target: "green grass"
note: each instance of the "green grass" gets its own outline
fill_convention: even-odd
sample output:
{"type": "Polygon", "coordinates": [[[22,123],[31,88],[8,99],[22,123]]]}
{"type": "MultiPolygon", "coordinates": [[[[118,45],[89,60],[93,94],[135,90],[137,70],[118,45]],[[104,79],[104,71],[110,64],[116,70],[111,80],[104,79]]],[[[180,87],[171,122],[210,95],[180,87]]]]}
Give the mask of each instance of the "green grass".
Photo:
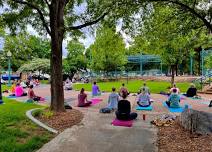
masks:
{"type": "Polygon", "coordinates": [[[53,138],[53,135],[45,130],[39,127],[34,124],[25,116],[25,112],[30,109],[35,108],[42,107],[34,104],[29,104],[17,102],[14,100],[3,98],[5,104],[0,105],[0,152],[32,152],[37,150],[38,149],[52,138],[53,138]]]}
{"type": "MultiPolygon", "coordinates": [[[[110,82],[99,82],[98,85],[101,91],[103,91],[110,92],[112,87],[116,87],[114,88],[118,89],[120,88],[122,83],[125,83],[125,85],[128,89],[130,92],[134,92],[134,93],[138,92],[138,91],[142,86],[144,81],[138,80],[130,80],[128,83],[128,85],[126,81],[110,82]]],[[[147,85],[150,89],[150,92],[153,93],[161,93],[159,92],[163,91],[167,92],[169,90],[168,87],[170,87],[170,83],[169,82],[157,81],[146,81],[147,85]]],[[[85,90],[90,91],[91,91],[92,84],[90,83],[86,84],[75,84],[74,87],[75,90],[80,90],[81,88],[85,88],[85,90]]],[[[177,87],[179,88],[181,92],[186,92],[187,88],[189,87],[190,83],[177,83],[177,87]]]]}
{"type": "Polygon", "coordinates": [[[10,90],[8,89],[12,88],[4,84],[3,86],[2,84],[2,91],[6,90],[10,90]]]}
{"type": "Polygon", "coordinates": [[[49,80],[40,80],[40,83],[43,84],[49,84],[49,80]]]}

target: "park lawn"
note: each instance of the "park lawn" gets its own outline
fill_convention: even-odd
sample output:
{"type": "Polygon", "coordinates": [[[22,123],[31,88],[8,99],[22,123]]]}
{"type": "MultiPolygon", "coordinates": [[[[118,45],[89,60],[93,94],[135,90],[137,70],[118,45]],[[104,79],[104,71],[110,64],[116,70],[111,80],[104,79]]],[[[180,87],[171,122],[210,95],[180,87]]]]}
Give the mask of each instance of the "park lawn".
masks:
{"type": "Polygon", "coordinates": [[[6,90],[10,90],[8,89],[12,88],[4,84],[2,84],[2,91],[6,90]]]}
{"type": "Polygon", "coordinates": [[[0,152],[32,152],[37,150],[38,149],[47,142],[54,137],[54,135],[43,129],[34,124],[25,116],[25,112],[30,109],[35,108],[37,108],[42,107],[34,104],[24,103],[17,102],[14,100],[3,98],[5,104],[0,105],[0,152]]]}
{"type": "MultiPolygon", "coordinates": [[[[130,80],[129,82],[125,81],[107,82],[99,82],[98,85],[101,91],[103,91],[110,92],[112,87],[114,87],[118,89],[120,88],[122,83],[125,83],[125,85],[128,89],[130,92],[134,93],[138,92],[138,91],[142,86],[144,81],[138,80],[130,80]]],[[[170,83],[169,82],[161,81],[146,81],[148,87],[150,88],[150,92],[153,93],[160,93],[162,91],[166,92],[170,89],[167,88],[170,87],[170,83]]],[[[93,84],[89,83],[87,84],[75,84],[74,87],[75,90],[81,90],[79,89],[83,88],[87,91],[91,91],[92,85],[93,84]]],[[[181,92],[186,92],[190,84],[190,83],[185,82],[183,83],[177,83],[177,87],[179,88],[181,92]]]]}
{"type": "Polygon", "coordinates": [[[40,80],[40,83],[43,84],[49,84],[49,80],[40,80]]]}

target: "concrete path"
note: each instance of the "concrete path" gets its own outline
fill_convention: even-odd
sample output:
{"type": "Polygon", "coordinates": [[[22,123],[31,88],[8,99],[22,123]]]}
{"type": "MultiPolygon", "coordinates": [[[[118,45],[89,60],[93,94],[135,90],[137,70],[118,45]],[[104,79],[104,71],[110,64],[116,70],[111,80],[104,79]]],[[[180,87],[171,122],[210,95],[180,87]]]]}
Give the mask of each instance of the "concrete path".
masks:
{"type": "Polygon", "coordinates": [[[36,152],[156,152],[157,148],[156,144],[157,130],[155,127],[151,126],[149,122],[141,120],[136,120],[132,128],[120,127],[112,126],[110,123],[114,117],[114,113],[112,114],[100,114],[96,108],[91,107],[87,109],[82,109],[85,116],[82,122],[76,126],[71,128],[67,129],[51,141],[45,145],[39,150],[36,152]]]}

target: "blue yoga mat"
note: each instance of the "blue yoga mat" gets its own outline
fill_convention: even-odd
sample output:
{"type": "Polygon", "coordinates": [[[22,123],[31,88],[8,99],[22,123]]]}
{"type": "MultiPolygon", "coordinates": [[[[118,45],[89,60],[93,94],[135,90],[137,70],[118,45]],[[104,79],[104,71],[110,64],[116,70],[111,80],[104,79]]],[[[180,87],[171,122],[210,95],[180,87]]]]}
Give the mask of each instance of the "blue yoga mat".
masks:
{"type": "Polygon", "coordinates": [[[7,98],[16,98],[16,96],[7,96],[7,98]]]}
{"type": "MultiPolygon", "coordinates": [[[[167,102],[163,102],[163,106],[167,108],[170,112],[176,113],[180,113],[184,111],[184,108],[182,107],[177,108],[173,108],[167,107],[169,106],[165,103],[167,102]]],[[[189,109],[191,109],[191,106],[189,104],[189,109]]]]}
{"type": "Polygon", "coordinates": [[[153,107],[151,105],[147,107],[144,107],[136,106],[136,110],[141,110],[148,111],[152,111],[153,107]]]}

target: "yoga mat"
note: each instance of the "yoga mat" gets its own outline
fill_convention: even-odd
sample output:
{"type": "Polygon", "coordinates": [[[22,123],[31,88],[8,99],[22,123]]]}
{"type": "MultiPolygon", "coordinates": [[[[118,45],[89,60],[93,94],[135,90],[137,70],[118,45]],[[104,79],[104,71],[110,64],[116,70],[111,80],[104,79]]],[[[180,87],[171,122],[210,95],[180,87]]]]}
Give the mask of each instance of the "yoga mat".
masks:
{"type": "MultiPolygon", "coordinates": [[[[169,106],[165,103],[167,102],[163,102],[163,106],[167,108],[170,112],[176,113],[180,113],[184,111],[184,108],[182,107],[177,108],[173,108],[167,107],[169,106]]],[[[191,109],[191,106],[189,104],[189,109],[191,109]]]]}
{"type": "Polygon", "coordinates": [[[186,96],[182,95],[180,95],[180,98],[181,100],[186,99],[186,96]]]}
{"type": "Polygon", "coordinates": [[[189,99],[196,100],[202,100],[202,98],[200,98],[188,97],[189,99]]]}
{"type": "Polygon", "coordinates": [[[92,104],[90,105],[95,105],[101,102],[102,100],[103,99],[94,98],[92,99],[91,100],[92,104]]]}
{"type": "Polygon", "coordinates": [[[19,97],[13,96],[7,96],[7,98],[12,99],[17,98],[19,97]]]}
{"type": "Polygon", "coordinates": [[[154,108],[150,105],[151,106],[145,107],[136,106],[136,110],[141,110],[148,111],[152,111],[153,109],[154,108]]]}
{"type": "Polygon", "coordinates": [[[126,121],[115,119],[114,119],[111,124],[115,126],[121,126],[128,127],[132,127],[133,123],[133,120],[126,121]]]}

